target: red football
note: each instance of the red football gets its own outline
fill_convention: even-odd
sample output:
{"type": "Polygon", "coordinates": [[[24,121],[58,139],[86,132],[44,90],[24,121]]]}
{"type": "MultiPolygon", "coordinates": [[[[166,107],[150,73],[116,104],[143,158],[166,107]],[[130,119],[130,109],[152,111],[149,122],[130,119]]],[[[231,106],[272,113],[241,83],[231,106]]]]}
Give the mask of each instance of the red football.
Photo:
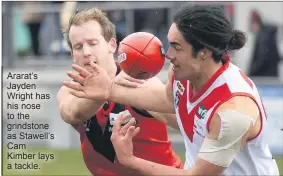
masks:
{"type": "Polygon", "coordinates": [[[139,79],[147,79],[153,77],[159,73],[163,67],[165,60],[165,52],[162,43],[157,37],[150,33],[144,32],[137,32],[132,34],[131,34],[124,38],[120,43],[118,50],[118,61],[120,64],[122,70],[129,75],[134,78],[139,79]]]}

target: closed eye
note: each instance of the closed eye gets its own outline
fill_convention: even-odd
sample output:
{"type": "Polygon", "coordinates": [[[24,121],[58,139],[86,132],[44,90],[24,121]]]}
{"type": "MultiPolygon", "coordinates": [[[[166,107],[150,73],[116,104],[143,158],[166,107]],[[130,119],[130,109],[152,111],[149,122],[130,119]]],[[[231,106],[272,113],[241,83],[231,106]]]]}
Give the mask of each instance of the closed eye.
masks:
{"type": "Polygon", "coordinates": [[[176,42],[170,42],[170,45],[176,50],[181,50],[182,48],[180,44],[176,42]]]}
{"type": "Polygon", "coordinates": [[[75,45],[73,48],[76,50],[78,50],[82,49],[82,45],[75,45]]]}
{"type": "Polygon", "coordinates": [[[98,44],[99,43],[98,40],[94,39],[90,39],[92,40],[88,40],[89,45],[94,46],[98,44]]]}

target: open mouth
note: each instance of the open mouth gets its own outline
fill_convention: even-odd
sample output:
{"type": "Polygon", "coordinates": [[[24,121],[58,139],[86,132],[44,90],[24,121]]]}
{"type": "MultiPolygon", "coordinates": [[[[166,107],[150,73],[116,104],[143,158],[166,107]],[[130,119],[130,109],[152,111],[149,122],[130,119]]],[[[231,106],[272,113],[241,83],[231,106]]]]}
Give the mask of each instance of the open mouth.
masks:
{"type": "Polygon", "coordinates": [[[179,68],[179,66],[175,66],[174,64],[173,68],[173,72],[174,71],[179,68]]]}
{"type": "MultiPolygon", "coordinates": [[[[86,64],[83,65],[85,66],[90,66],[90,63],[86,63],[86,64]]],[[[95,62],[94,62],[95,64],[97,63],[95,62]]]]}

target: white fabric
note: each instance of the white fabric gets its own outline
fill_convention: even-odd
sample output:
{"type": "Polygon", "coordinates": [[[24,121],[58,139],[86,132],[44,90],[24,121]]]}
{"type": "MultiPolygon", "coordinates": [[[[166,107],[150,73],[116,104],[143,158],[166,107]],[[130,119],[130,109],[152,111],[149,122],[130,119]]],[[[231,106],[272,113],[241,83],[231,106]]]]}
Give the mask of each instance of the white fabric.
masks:
{"type": "Polygon", "coordinates": [[[226,110],[218,113],[221,119],[221,132],[217,138],[218,139],[213,139],[205,138],[202,146],[199,151],[198,156],[199,157],[218,166],[227,167],[231,164],[235,155],[240,151],[242,140],[242,138],[249,129],[252,122],[253,126],[256,123],[254,118],[236,111],[234,110],[226,110]],[[219,157],[219,153],[221,156],[223,157],[219,157]]]}
{"type": "MultiPolygon", "coordinates": [[[[225,175],[279,175],[278,167],[275,160],[273,159],[265,139],[267,124],[266,116],[263,107],[259,94],[255,85],[251,80],[249,80],[252,84],[252,88],[242,76],[239,68],[230,63],[228,67],[195,102],[190,102],[186,99],[186,110],[188,114],[201,103],[212,94],[212,92],[221,86],[227,86],[231,96],[233,93],[243,93],[249,95],[254,98],[260,109],[262,124],[262,129],[259,135],[253,140],[249,141],[237,155],[230,165],[222,174],[225,175]]],[[[207,125],[209,117],[214,109],[220,102],[220,100],[215,103],[211,108],[207,110],[203,119],[199,119],[195,113],[194,118],[194,127],[193,142],[190,141],[189,138],[184,129],[184,125],[188,124],[183,124],[179,112],[179,107],[177,103],[179,99],[177,83],[181,81],[174,80],[173,85],[173,91],[175,104],[175,108],[178,124],[181,132],[184,138],[186,150],[186,159],[184,169],[189,169],[193,167],[198,153],[202,145],[204,138],[208,134],[207,125]]],[[[184,93],[188,98],[190,94],[189,89],[189,81],[187,81],[187,85],[184,93]]]]}

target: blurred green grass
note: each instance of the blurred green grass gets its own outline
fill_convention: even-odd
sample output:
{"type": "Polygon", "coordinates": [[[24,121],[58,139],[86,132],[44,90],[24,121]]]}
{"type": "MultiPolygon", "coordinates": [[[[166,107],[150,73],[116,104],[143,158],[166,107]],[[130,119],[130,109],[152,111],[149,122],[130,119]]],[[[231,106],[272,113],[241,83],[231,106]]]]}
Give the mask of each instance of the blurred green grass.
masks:
{"type": "Polygon", "coordinates": [[[3,150],[3,156],[2,154],[3,160],[3,175],[91,175],[84,163],[80,149],[68,149],[70,150],[62,149],[52,149],[34,148],[32,149],[30,148],[26,151],[29,153],[39,153],[37,152],[46,153],[53,153],[55,157],[55,159],[45,162],[37,159],[33,162],[38,164],[40,168],[39,170],[29,171],[25,171],[23,170],[19,172],[18,170],[8,170],[7,168],[7,164],[10,163],[16,163],[14,162],[21,163],[25,163],[22,161],[27,161],[25,160],[20,161],[18,160],[7,160],[7,154],[8,150],[6,149],[3,150]]]}
{"type": "MultiPolygon", "coordinates": [[[[3,175],[59,175],[91,175],[89,171],[87,169],[84,163],[81,153],[80,149],[68,149],[70,150],[62,149],[49,149],[37,148],[29,149],[25,152],[32,153],[39,153],[37,152],[46,153],[53,153],[55,157],[55,159],[51,161],[44,162],[39,160],[35,160],[34,163],[37,163],[39,165],[40,169],[35,171],[24,171],[8,170],[7,168],[7,164],[11,163],[11,164],[15,163],[15,159],[14,161],[9,160],[8,162],[7,158],[7,154],[8,150],[4,146],[2,155],[3,167],[2,165],[3,171],[3,175]]],[[[275,156],[281,175],[283,172],[283,156],[278,156],[276,158],[275,156]]],[[[184,162],[185,157],[184,153],[179,153],[179,155],[184,162]]],[[[25,160],[20,160],[22,161],[17,160],[16,162],[19,163],[24,163],[27,161],[25,160]]],[[[9,152],[11,152],[10,149],[9,152]]]]}

